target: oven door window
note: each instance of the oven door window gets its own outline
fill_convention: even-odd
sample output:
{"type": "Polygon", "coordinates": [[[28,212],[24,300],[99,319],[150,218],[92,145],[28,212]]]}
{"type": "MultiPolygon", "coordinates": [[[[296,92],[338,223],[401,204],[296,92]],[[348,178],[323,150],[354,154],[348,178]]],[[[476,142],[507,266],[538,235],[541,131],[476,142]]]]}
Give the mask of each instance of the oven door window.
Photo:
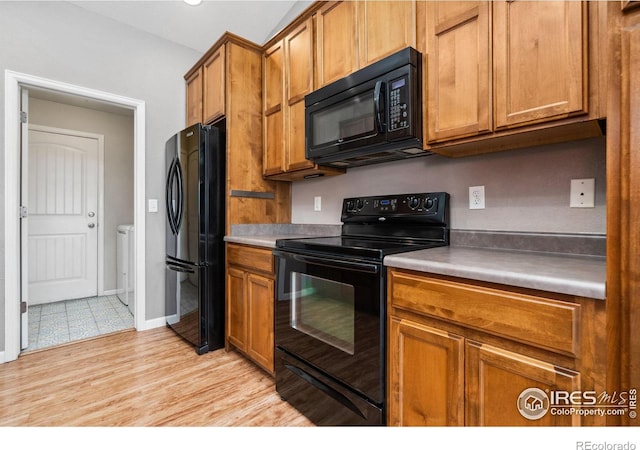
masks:
{"type": "Polygon", "coordinates": [[[290,314],[290,323],[291,327],[305,334],[315,338],[350,355],[354,355],[354,342],[355,332],[354,328],[355,304],[354,286],[301,273],[294,272],[291,276],[291,294],[292,298],[290,314]]]}

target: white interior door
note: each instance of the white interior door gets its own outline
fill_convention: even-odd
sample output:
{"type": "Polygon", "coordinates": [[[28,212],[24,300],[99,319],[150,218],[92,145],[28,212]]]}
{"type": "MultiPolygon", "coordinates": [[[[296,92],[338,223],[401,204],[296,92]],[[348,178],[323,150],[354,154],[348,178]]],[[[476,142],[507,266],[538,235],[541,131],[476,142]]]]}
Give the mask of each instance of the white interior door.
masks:
{"type": "Polygon", "coordinates": [[[28,169],[28,288],[30,304],[41,304],[67,299],[97,296],[98,256],[98,162],[99,140],[92,137],[74,135],[72,131],[30,125],[28,134],[29,146],[28,169]]]}

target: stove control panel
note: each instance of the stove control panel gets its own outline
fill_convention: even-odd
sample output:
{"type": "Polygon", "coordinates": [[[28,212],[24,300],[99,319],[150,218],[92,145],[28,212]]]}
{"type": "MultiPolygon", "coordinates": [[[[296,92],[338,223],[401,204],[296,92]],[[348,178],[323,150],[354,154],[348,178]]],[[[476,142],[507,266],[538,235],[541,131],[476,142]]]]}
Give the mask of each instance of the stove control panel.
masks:
{"type": "Polygon", "coordinates": [[[448,219],[448,208],[449,194],[442,192],[434,193],[418,193],[350,198],[344,199],[341,218],[342,222],[382,222],[386,221],[423,222],[430,222],[445,223],[448,219]]]}

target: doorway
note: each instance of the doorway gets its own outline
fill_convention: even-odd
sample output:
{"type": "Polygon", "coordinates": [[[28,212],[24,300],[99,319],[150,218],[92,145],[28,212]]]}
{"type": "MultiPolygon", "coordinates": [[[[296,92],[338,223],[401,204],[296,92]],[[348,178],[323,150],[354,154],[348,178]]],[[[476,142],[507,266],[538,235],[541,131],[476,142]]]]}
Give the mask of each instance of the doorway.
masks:
{"type": "Polygon", "coordinates": [[[133,224],[133,135],[134,131],[132,111],[36,88],[23,88],[22,109],[25,113],[27,131],[22,146],[21,206],[27,213],[21,222],[23,245],[21,277],[22,300],[27,304],[26,325],[21,328],[21,349],[24,353],[134,327],[133,313],[116,296],[117,229],[120,224],[133,224]]]}
{"type": "Polygon", "coordinates": [[[108,107],[45,91],[28,89],[28,115],[27,157],[22,157],[22,206],[28,209],[28,216],[22,236],[27,236],[26,262],[21,269],[28,282],[23,288],[27,290],[27,327],[22,329],[22,351],[29,352],[134,327],[134,283],[130,283],[123,297],[118,276],[121,270],[133,282],[127,267],[121,267],[120,260],[130,261],[129,249],[118,248],[119,228],[133,223],[133,115],[131,110],[108,107]]]}
{"type": "Polygon", "coordinates": [[[122,110],[130,110],[134,126],[134,161],[133,165],[134,179],[133,221],[136,229],[133,270],[137,283],[136,302],[134,312],[136,329],[140,330],[150,328],[144,322],[145,300],[145,275],[144,270],[145,248],[144,230],[145,218],[144,202],[145,166],[144,148],[145,138],[144,122],[145,112],[144,102],[103,92],[6,70],[5,75],[5,150],[5,293],[5,350],[4,361],[16,360],[20,352],[22,331],[25,326],[24,320],[28,310],[20,299],[21,288],[20,281],[22,255],[26,250],[20,246],[20,171],[22,164],[20,160],[20,128],[12,124],[20,123],[20,112],[21,90],[26,89],[38,89],[63,95],[81,102],[91,102],[122,110]]]}

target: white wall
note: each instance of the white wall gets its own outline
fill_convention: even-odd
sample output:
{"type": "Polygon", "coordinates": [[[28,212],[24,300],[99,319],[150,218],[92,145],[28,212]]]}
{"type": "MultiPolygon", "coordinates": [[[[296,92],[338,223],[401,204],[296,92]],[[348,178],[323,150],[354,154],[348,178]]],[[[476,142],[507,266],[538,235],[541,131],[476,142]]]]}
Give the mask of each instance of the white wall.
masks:
{"type": "Polygon", "coordinates": [[[547,232],[592,233],[604,234],[606,230],[606,204],[605,138],[595,138],[575,142],[454,159],[434,155],[415,159],[349,169],[345,175],[295,182],[292,188],[292,223],[339,223],[343,198],[355,196],[445,191],[451,194],[451,229],[547,232]],[[569,188],[571,178],[596,178],[595,208],[578,209],[569,207],[569,188]],[[468,210],[468,187],[485,185],[486,210],[468,210]],[[313,196],[322,196],[322,212],[313,212],[313,196]]]}
{"type": "MultiPolygon", "coordinates": [[[[66,2],[2,2],[0,4],[0,74],[6,69],[142,100],[146,103],[146,191],[148,197],[162,199],[164,195],[164,144],[170,136],[184,127],[185,115],[185,93],[183,76],[201,56],[198,52],[99,16],[66,2]]],[[[164,214],[151,212],[146,218],[147,265],[146,278],[146,320],[164,316],[164,214]]],[[[4,166],[3,158],[0,158],[0,351],[4,350],[4,166]]],[[[0,144],[4,153],[4,126],[0,126],[0,144]]],[[[4,105],[4,86],[0,92],[0,104],[4,105]]],[[[0,123],[4,124],[4,108],[0,113],[0,123]]]]}
{"type": "Polygon", "coordinates": [[[132,114],[117,114],[30,97],[29,102],[29,123],[34,124],[99,134],[104,135],[104,216],[101,220],[104,231],[104,290],[116,290],[116,238],[117,226],[121,224],[132,224],[134,219],[134,170],[134,119],[132,114]]]}
{"type": "Polygon", "coordinates": [[[268,35],[263,44],[280,32],[284,28],[297,18],[302,12],[314,3],[314,0],[297,0],[291,7],[290,9],[280,21],[268,35]]]}

